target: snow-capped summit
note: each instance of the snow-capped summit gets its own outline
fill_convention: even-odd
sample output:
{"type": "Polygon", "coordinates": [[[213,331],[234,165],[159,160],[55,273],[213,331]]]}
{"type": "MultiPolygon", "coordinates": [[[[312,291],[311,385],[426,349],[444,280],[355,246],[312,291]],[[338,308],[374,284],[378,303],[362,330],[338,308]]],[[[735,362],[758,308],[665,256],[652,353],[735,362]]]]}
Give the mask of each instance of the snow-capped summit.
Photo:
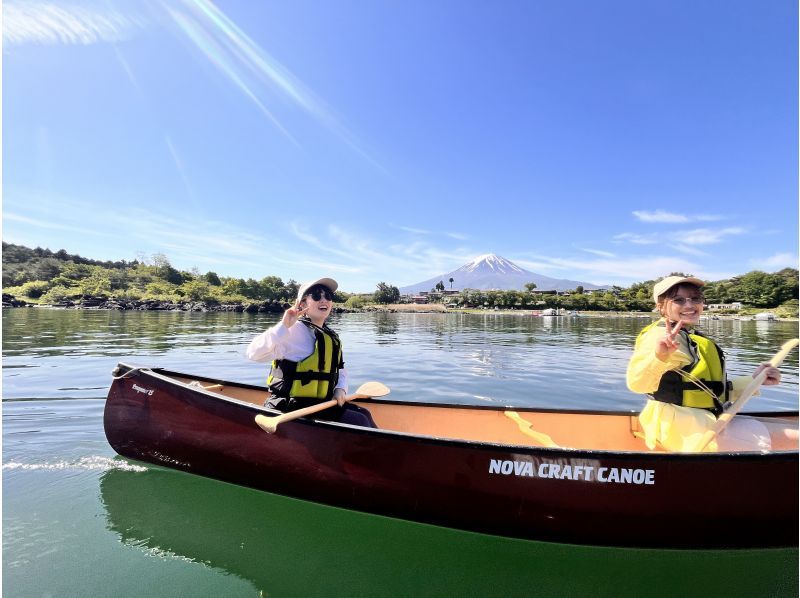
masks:
{"type": "Polygon", "coordinates": [[[505,258],[493,253],[489,253],[477,257],[472,261],[449,273],[442,274],[427,280],[400,288],[401,293],[406,294],[432,290],[440,281],[445,285],[445,289],[459,290],[468,288],[482,290],[496,289],[501,290],[523,290],[526,283],[535,283],[537,289],[563,291],[575,289],[578,285],[587,290],[594,290],[602,287],[591,283],[553,278],[525,270],[505,258]],[[453,283],[449,282],[452,277],[453,283]]]}
{"type": "Polygon", "coordinates": [[[510,261],[493,253],[490,253],[479,256],[469,263],[459,268],[456,272],[464,272],[468,273],[477,272],[494,272],[499,274],[514,273],[524,273],[524,271],[510,261]]]}

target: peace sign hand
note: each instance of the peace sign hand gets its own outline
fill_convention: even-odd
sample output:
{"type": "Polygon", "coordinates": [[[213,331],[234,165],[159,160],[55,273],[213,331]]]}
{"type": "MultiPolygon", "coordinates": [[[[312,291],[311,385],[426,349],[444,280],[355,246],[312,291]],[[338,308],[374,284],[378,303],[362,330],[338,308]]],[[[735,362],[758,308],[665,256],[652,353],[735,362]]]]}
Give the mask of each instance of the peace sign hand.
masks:
{"type": "Polygon", "coordinates": [[[673,328],[672,323],[667,318],[665,323],[666,331],[665,336],[656,343],[656,355],[659,360],[663,361],[667,361],[672,353],[674,353],[679,347],[677,337],[683,325],[683,321],[679,321],[673,328]]]}
{"type": "Polygon", "coordinates": [[[307,307],[301,307],[301,303],[298,299],[294,305],[286,310],[283,315],[282,320],[283,325],[287,328],[292,327],[303,314],[307,311],[307,307]]]}

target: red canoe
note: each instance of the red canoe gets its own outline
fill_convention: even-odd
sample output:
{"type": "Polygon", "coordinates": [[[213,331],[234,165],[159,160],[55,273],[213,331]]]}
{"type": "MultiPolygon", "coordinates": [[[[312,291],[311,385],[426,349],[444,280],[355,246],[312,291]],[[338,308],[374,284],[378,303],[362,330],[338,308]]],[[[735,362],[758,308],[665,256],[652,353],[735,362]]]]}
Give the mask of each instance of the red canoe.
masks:
{"type": "MultiPolygon", "coordinates": [[[[278,412],[262,407],[268,393],[261,387],[162,370],[119,365],[105,405],[104,425],[109,444],[122,456],[276,493],[347,508],[467,530],[530,539],[596,545],[685,548],[798,546],[798,451],[679,454],[648,451],[639,436],[637,413],[515,409],[523,424],[503,407],[437,405],[380,399],[359,402],[370,410],[378,430],[309,419],[281,423],[276,434],[267,434],[253,422],[256,415],[276,416],[278,412]],[[551,437],[555,446],[544,446],[551,437]]],[[[756,415],[797,424],[797,411],[756,415]]]]}

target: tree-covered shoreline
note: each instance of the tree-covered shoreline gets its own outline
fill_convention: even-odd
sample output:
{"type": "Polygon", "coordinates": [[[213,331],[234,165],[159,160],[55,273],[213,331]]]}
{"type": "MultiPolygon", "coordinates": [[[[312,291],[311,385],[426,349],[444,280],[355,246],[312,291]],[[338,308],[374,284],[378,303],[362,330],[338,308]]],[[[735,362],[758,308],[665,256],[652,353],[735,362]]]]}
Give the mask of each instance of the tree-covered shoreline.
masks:
{"type": "MultiPolygon", "coordinates": [[[[37,247],[33,249],[3,242],[3,306],[43,305],[116,309],[164,310],[280,311],[295,298],[299,284],[295,280],[284,281],[278,276],[267,276],[259,280],[221,276],[214,272],[182,271],[175,269],[163,254],[131,261],[98,261],[67,253],[64,249],[55,252],[37,247]]],[[[468,289],[434,299],[461,307],[516,309],[561,308],[582,311],[650,311],[653,307],[651,293],[655,280],[647,280],[624,288],[616,286],[604,291],[586,292],[579,287],[569,294],[550,294],[536,291],[533,285],[525,291],[488,291],[468,289]]],[[[798,269],[786,268],[774,273],[755,271],[725,280],[707,282],[704,290],[707,304],[741,302],[745,308],[778,311],[782,317],[798,317],[798,269]]],[[[363,309],[372,304],[397,303],[401,298],[394,286],[381,281],[374,294],[352,294],[338,290],[335,299],[346,308],[363,309]]]]}

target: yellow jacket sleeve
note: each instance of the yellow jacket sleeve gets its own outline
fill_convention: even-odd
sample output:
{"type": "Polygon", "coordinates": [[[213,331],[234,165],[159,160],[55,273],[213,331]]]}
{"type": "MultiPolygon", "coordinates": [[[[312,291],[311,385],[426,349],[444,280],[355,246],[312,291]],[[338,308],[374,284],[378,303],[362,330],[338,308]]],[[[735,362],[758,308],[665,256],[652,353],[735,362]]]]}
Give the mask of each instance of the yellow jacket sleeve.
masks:
{"type": "MultiPolygon", "coordinates": [[[[656,355],[656,346],[658,342],[665,334],[665,328],[658,326],[653,326],[637,339],[633,354],[629,362],[626,376],[627,386],[632,392],[641,393],[651,393],[658,389],[661,378],[668,371],[680,368],[692,362],[688,354],[688,347],[683,347],[683,341],[680,348],[670,355],[667,361],[661,361],[656,355]]],[[[683,339],[682,334],[679,338],[683,339]]]]}

